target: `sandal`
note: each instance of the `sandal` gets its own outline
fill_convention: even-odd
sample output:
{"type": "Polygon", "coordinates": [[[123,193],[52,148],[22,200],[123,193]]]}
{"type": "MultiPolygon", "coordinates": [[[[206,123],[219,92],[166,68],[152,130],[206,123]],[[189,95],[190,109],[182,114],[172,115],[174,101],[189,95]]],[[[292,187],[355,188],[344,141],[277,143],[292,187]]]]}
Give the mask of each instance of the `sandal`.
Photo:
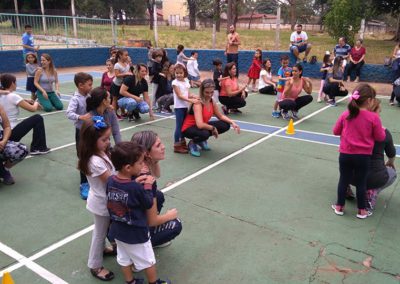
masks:
{"type": "Polygon", "coordinates": [[[113,279],[114,277],[114,273],[111,271],[109,271],[105,276],[99,274],[106,268],[102,267],[101,268],[95,269],[90,269],[91,274],[96,278],[103,281],[109,281],[113,279]]]}
{"type": "Polygon", "coordinates": [[[117,255],[117,251],[116,247],[112,246],[113,247],[105,247],[103,251],[103,256],[115,256],[117,255]]]}

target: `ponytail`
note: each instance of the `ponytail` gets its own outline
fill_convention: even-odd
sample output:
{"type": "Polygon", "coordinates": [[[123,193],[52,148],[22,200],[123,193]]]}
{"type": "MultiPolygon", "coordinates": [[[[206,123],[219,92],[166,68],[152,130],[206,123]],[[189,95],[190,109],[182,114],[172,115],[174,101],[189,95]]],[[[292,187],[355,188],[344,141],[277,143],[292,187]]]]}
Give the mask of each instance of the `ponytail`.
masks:
{"type": "Polygon", "coordinates": [[[106,99],[108,95],[106,89],[105,89],[101,87],[96,87],[90,92],[90,96],[87,97],[86,102],[87,106],[86,108],[87,112],[93,111],[94,110],[98,107],[100,106],[104,99],[106,99]]]}
{"type": "Polygon", "coordinates": [[[346,120],[350,120],[357,117],[360,111],[360,107],[363,107],[369,99],[373,99],[376,97],[376,93],[375,89],[368,84],[362,83],[364,84],[359,84],[355,89],[350,97],[350,101],[348,105],[349,115],[346,120]]]}

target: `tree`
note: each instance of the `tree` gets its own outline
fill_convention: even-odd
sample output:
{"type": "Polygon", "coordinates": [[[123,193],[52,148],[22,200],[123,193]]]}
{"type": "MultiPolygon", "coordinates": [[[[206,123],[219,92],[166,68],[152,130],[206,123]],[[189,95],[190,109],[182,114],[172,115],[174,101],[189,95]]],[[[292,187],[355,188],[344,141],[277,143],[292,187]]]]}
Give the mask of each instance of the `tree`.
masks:
{"type": "Polygon", "coordinates": [[[330,10],[326,15],[324,22],[328,30],[328,32],[332,37],[336,39],[340,37],[345,37],[350,45],[353,45],[354,41],[354,37],[358,32],[360,28],[361,20],[364,16],[362,12],[363,4],[362,6],[361,0],[337,0],[332,2],[332,6],[330,10]]]}
{"type": "Polygon", "coordinates": [[[381,14],[386,13],[390,13],[392,16],[397,17],[397,24],[396,33],[393,39],[393,40],[400,41],[400,1],[398,0],[372,0],[372,4],[376,11],[381,14]]]}
{"type": "Polygon", "coordinates": [[[191,30],[195,30],[196,28],[196,19],[198,0],[187,0],[187,4],[189,12],[189,29],[191,30]]]}

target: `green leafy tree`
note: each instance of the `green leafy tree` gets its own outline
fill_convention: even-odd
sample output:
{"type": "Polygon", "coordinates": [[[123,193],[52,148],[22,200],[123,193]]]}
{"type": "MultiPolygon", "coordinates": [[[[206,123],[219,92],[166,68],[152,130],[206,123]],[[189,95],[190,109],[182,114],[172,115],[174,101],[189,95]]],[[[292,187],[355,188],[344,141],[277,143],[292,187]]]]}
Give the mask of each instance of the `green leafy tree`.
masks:
{"type": "Polygon", "coordinates": [[[327,28],[329,35],[336,39],[340,37],[345,37],[350,45],[354,45],[354,37],[358,32],[360,28],[361,23],[361,19],[364,17],[363,12],[363,6],[361,0],[332,0],[332,5],[330,11],[326,14],[324,22],[327,28]]]}
{"type": "Polygon", "coordinates": [[[393,39],[393,40],[400,41],[400,1],[398,0],[372,0],[372,4],[376,11],[380,14],[390,13],[392,16],[397,18],[397,24],[396,33],[393,39]]]}

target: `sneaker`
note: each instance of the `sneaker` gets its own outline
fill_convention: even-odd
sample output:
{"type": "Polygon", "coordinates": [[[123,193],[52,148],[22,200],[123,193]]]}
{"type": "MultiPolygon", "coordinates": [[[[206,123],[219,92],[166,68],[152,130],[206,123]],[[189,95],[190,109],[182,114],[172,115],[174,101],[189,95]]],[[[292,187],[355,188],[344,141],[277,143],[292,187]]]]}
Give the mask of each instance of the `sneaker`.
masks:
{"type": "Polygon", "coordinates": [[[321,97],[318,97],[317,99],[317,103],[320,103],[322,101],[321,97]]]}
{"type": "Polygon", "coordinates": [[[82,183],[80,186],[80,195],[83,200],[87,200],[89,192],[90,187],[88,183],[82,183]]]}
{"type": "Polygon", "coordinates": [[[289,119],[291,118],[288,112],[286,111],[287,112],[282,111],[281,116],[282,114],[283,119],[287,120],[291,120],[289,119]]]}
{"type": "Polygon", "coordinates": [[[242,114],[242,113],[243,112],[238,109],[231,109],[231,111],[230,109],[231,113],[242,114]]]}
{"type": "Polygon", "coordinates": [[[278,111],[273,111],[272,113],[272,117],[277,118],[281,117],[280,116],[280,112],[278,111]]]}
{"type": "Polygon", "coordinates": [[[228,115],[229,113],[229,112],[226,106],[222,105],[224,106],[221,107],[224,114],[224,115],[228,115]]]}
{"type": "Polygon", "coordinates": [[[349,200],[354,200],[355,198],[355,196],[350,186],[348,186],[347,189],[345,198],[349,200]]]}
{"type": "Polygon", "coordinates": [[[210,151],[211,149],[208,144],[207,141],[202,141],[204,142],[197,143],[197,144],[201,149],[206,151],[210,151]]]}
{"type": "Polygon", "coordinates": [[[297,120],[298,119],[299,119],[298,115],[298,111],[291,111],[292,115],[292,118],[297,120]]]}
{"type": "Polygon", "coordinates": [[[164,280],[158,279],[156,282],[156,284],[170,284],[173,283],[169,280],[168,279],[164,280]]]}
{"type": "Polygon", "coordinates": [[[47,154],[52,150],[49,148],[46,148],[42,149],[34,149],[32,150],[31,148],[30,155],[42,155],[47,154]]]}
{"type": "Polygon", "coordinates": [[[153,246],[153,250],[155,248],[163,248],[168,246],[172,244],[171,243],[173,242],[170,241],[166,242],[162,244],[155,246],[153,246]]]}
{"type": "Polygon", "coordinates": [[[4,170],[1,175],[1,177],[3,180],[3,184],[8,185],[16,184],[15,183],[15,181],[9,170],[8,170],[4,168],[4,170]]]}
{"type": "Polygon", "coordinates": [[[169,111],[166,109],[162,108],[159,112],[163,114],[171,114],[172,112],[173,111],[169,111]]]}
{"type": "Polygon", "coordinates": [[[335,107],[337,106],[335,100],[334,99],[330,99],[327,101],[327,105],[329,105],[335,107]]]}
{"type": "Polygon", "coordinates": [[[335,205],[331,205],[331,208],[334,210],[335,214],[340,216],[344,215],[344,206],[335,205]]]}
{"type": "Polygon", "coordinates": [[[192,156],[196,157],[200,157],[200,153],[198,149],[197,144],[194,143],[193,140],[190,140],[189,145],[188,143],[189,152],[192,156]]]}
{"type": "Polygon", "coordinates": [[[174,144],[174,152],[177,153],[186,154],[188,153],[188,149],[185,148],[187,147],[185,147],[180,143],[176,143],[178,144],[174,144]]]}
{"type": "Polygon", "coordinates": [[[360,219],[365,219],[373,214],[372,211],[369,211],[365,209],[358,209],[358,213],[357,213],[356,217],[360,219]]]}
{"type": "Polygon", "coordinates": [[[389,103],[390,106],[393,106],[394,105],[394,101],[392,100],[390,100],[389,103]]]}
{"type": "Polygon", "coordinates": [[[377,200],[378,194],[377,190],[373,189],[369,189],[368,191],[367,189],[367,199],[368,207],[372,210],[373,210],[376,204],[377,200]]]}
{"type": "Polygon", "coordinates": [[[136,120],[137,120],[141,119],[140,115],[138,111],[133,111],[133,113],[132,113],[135,119],[136,120]]]}

